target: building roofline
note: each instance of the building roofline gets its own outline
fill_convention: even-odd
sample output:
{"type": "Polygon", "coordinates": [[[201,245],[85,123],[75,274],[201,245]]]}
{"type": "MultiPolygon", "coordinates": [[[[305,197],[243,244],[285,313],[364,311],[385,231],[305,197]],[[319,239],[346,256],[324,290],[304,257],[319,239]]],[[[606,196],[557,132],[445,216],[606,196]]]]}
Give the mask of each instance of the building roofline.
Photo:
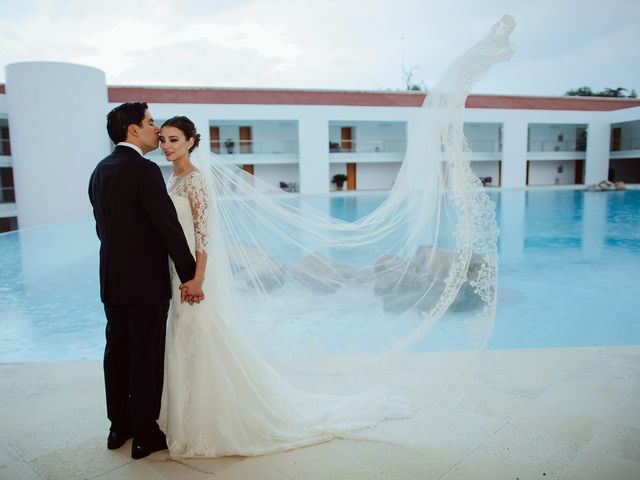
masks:
{"type": "MultiPolygon", "coordinates": [[[[185,87],[141,86],[109,86],[109,100],[114,103],[137,100],[152,103],[223,104],[309,105],[364,106],[387,107],[420,107],[426,98],[424,92],[402,91],[337,90],[309,89],[185,87]]],[[[467,97],[466,108],[546,110],[610,111],[640,106],[640,100],[634,99],[605,97],[533,96],[474,94],[467,97]]]]}
{"type": "MultiPolygon", "coordinates": [[[[143,101],[154,103],[265,105],[351,106],[392,107],[421,107],[425,98],[425,92],[414,91],[348,90],[220,87],[190,87],[113,85],[108,87],[108,95],[110,103],[120,103],[128,101],[143,101]]],[[[472,94],[467,99],[465,107],[475,109],[503,109],[581,111],[612,111],[636,107],[640,107],[640,99],[605,97],[551,96],[472,94]]],[[[0,94],[6,94],[6,85],[0,83],[0,94]]]]}

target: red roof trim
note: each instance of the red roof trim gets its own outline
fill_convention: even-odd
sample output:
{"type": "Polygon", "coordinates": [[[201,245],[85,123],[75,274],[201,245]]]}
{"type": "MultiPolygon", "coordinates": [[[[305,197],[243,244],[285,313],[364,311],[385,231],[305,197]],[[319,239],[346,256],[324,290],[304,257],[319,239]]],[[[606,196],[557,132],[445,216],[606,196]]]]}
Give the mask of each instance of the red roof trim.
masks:
{"type": "MultiPolygon", "coordinates": [[[[386,92],[306,90],[199,88],[141,87],[108,87],[109,101],[115,103],[130,101],[145,101],[151,103],[224,104],[277,105],[328,105],[351,106],[413,107],[421,106],[426,96],[421,92],[386,92]]],[[[610,111],[640,106],[640,100],[597,97],[540,97],[484,95],[469,95],[466,104],[466,108],[545,110],[610,111]]]]}
{"type": "Polygon", "coordinates": [[[418,93],[376,92],[292,90],[225,89],[193,88],[179,88],[115,87],[109,87],[109,101],[116,103],[135,100],[153,103],[223,104],[314,105],[378,106],[411,107],[421,106],[425,95],[418,93]]]}
{"type": "Polygon", "coordinates": [[[510,96],[470,95],[467,100],[466,107],[470,108],[519,109],[528,110],[604,111],[611,111],[640,106],[640,100],[636,99],[630,99],[599,97],[544,97],[510,96]]]}
{"type": "MultiPolygon", "coordinates": [[[[393,92],[308,90],[260,89],[190,88],[136,87],[113,87],[108,87],[109,102],[116,103],[131,101],[146,101],[150,103],[221,104],[286,105],[319,105],[397,107],[418,107],[422,105],[425,95],[419,92],[393,92]]],[[[548,97],[481,95],[469,95],[466,104],[467,108],[542,110],[611,111],[640,106],[640,100],[599,97],[548,97]]],[[[0,84],[0,94],[6,94],[6,84],[0,84]]]]}

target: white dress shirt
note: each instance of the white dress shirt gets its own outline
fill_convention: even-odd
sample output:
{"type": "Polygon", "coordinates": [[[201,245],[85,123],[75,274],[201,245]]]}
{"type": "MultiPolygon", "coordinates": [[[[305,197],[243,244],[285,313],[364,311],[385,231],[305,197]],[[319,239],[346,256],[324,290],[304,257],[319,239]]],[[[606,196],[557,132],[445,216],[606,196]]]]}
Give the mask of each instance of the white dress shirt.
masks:
{"type": "Polygon", "coordinates": [[[120,142],[115,146],[124,146],[129,147],[133,149],[137,152],[142,156],[144,156],[142,150],[137,146],[130,143],[124,142],[120,142]]]}

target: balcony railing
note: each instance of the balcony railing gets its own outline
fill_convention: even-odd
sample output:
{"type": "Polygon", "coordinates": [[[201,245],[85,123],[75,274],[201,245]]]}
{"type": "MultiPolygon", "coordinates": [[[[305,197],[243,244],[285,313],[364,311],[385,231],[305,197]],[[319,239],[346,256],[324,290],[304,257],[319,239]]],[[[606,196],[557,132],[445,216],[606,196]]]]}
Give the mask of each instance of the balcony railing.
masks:
{"type": "Polygon", "coordinates": [[[556,140],[530,140],[528,146],[528,152],[571,152],[586,151],[586,142],[582,140],[562,140],[564,141],[556,140]]]}
{"type": "Polygon", "coordinates": [[[349,140],[345,140],[338,142],[329,141],[329,153],[403,153],[406,149],[406,140],[382,140],[365,140],[361,141],[349,140]]]}
{"type": "Polygon", "coordinates": [[[623,138],[619,140],[619,144],[616,146],[615,141],[612,147],[612,151],[636,150],[640,150],[640,137],[630,137],[628,138],[623,138]]]}
{"type": "Polygon", "coordinates": [[[467,139],[467,141],[469,148],[472,152],[502,152],[502,143],[497,140],[473,140],[467,139]]]}
{"type": "Polygon", "coordinates": [[[0,188],[0,203],[15,203],[15,188],[13,187],[4,187],[0,188]]]}
{"type": "Polygon", "coordinates": [[[233,145],[226,146],[224,141],[214,141],[210,141],[210,148],[212,152],[222,154],[268,154],[273,155],[284,154],[289,155],[298,153],[298,140],[244,140],[237,142],[233,142],[233,145]]]}
{"type": "Polygon", "coordinates": [[[11,154],[10,140],[9,139],[1,138],[0,141],[0,156],[10,156],[11,154]]]}

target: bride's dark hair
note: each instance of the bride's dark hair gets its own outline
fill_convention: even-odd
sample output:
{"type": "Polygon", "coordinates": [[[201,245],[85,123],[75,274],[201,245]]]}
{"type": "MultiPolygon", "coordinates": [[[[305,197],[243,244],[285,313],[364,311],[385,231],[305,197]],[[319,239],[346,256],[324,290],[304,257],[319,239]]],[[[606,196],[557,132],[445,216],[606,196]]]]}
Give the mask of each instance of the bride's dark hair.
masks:
{"type": "Polygon", "coordinates": [[[161,128],[167,126],[171,126],[177,128],[182,131],[185,136],[187,140],[193,137],[194,141],[194,145],[189,149],[190,154],[198,146],[200,141],[201,136],[197,131],[195,125],[188,117],[184,116],[174,116],[163,123],[161,128]]]}

